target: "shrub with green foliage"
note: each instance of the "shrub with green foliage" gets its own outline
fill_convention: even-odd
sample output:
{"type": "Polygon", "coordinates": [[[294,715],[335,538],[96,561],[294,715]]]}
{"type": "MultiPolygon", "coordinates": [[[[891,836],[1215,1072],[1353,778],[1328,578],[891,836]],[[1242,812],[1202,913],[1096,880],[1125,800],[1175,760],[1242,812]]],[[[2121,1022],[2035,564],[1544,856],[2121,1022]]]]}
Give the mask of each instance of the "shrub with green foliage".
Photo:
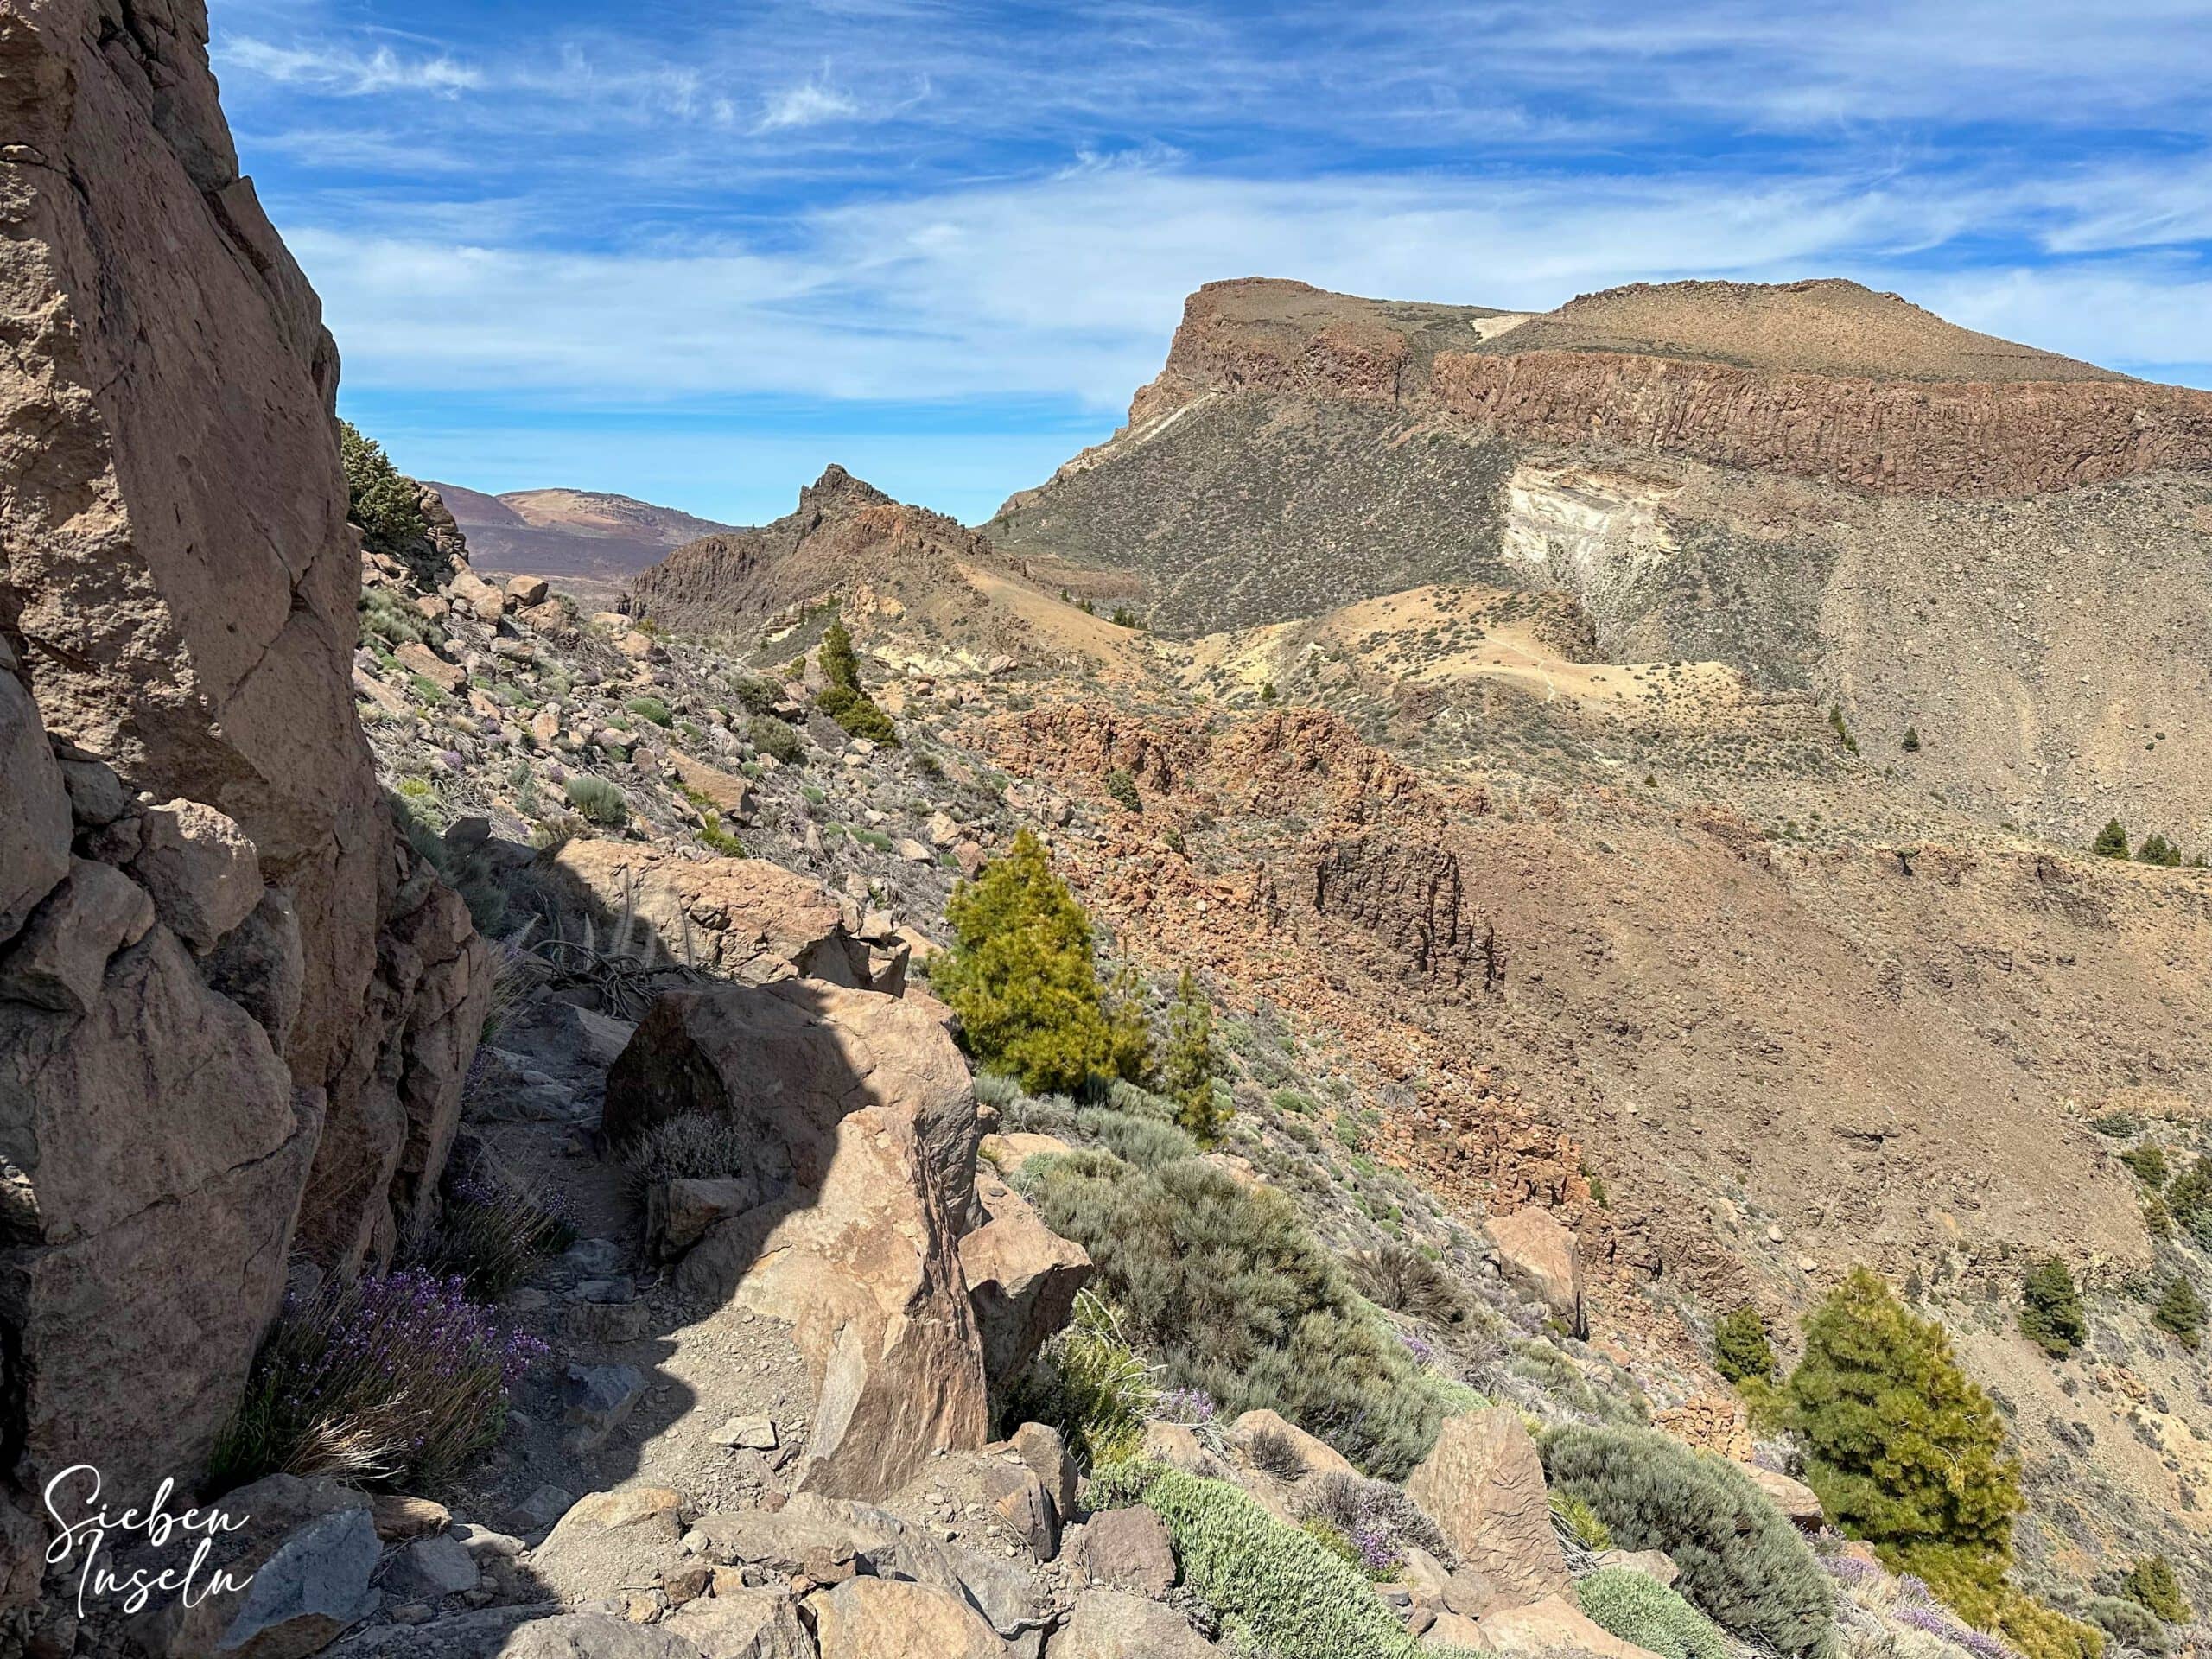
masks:
{"type": "Polygon", "coordinates": [[[1229,1114],[1218,1100],[1213,1080],[1224,1064],[1213,1034],[1212,1010],[1187,968],[1181,973],[1169,1014],[1169,1034],[1161,1063],[1160,1085],[1176,1103],[1178,1122],[1204,1146],[1217,1141],[1229,1114]]]}
{"type": "Polygon", "coordinates": [[[629,805],[620,789],[608,780],[588,774],[577,774],[569,779],[564,790],[570,804],[587,821],[605,828],[622,828],[629,823],[629,805]]]}
{"type": "Polygon", "coordinates": [[[816,706],[850,735],[887,746],[896,746],[899,741],[895,725],[883,710],[864,693],[844,687],[833,685],[823,689],[816,697],[816,706]]]}
{"type": "Polygon", "coordinates": [[[1195,1156],[1201,1149],[1192,1137],[1177,1125],[1109,1108],[1083,1108],[1075,1114],[1074,1128],[1082,1136],[1098,1144],[1132,1166],[1147,1169],[1195,1156]]]}
{"type": "Polygon", "coordinates": [[[1940,1572],[1956,1578],[1956,1563],[1931,1558],[1930,1552],[1961,1552],[1989,1557],[1999,1573],[2009,1552],[2012,1519],[2023,1506],[2018,1463],[2006,1450],[2003,1423],[1992,1401],[1958,1366],[1942,1326],[1911,1314],[1875,1274],[1859,1267],[1807,1319],[1804,1357],[1789,1380],[1791,1421],[1808,1448],[1806,1478],[1840,1529],[1872,1543],[1891,1566],[1936,1582],[1940,1572]]]}
{"type": "Polygon", "coordinates": [[[779,764],[792,765],[800,762],[804,752],[804,742],[794,728],[781,720],[765,714],[756,714],[748,721],[746,730],[747,738],[757,753],[774,758],[779,764]]]}
{"type": "Polygon", "coordinates": [[[1456,1324],[1466,1318],[1466,1302],[1452,1277],[1417,1248],[1395,1241],[1371,1251],[1357,1252],[1346,1259],[1349,1270],[1360,1292],[1380,1306],[1442,1325],[1456,1324]]]}
{"type": "Polygon", "coordinates": [[[2180,1586],[2171,1562],[2163,1555],[2156,1554],[2137,1560],[2123,1576],[2119,1586],[2122,1595],[2169,1624],[2185,1624],[2193,1617],[2193,1609],[2180,1586]]]}
{"type": "Polygon", "coordinates": [[[2166,868],[2179,868],[2183,861],[2180,849],[2171,842],[2160,833],[2154,832],[2144,838],[2135,855],[2138,862],[2166,868]]]}
{"type": "Polygon", "coordinates": [[[955,890],[945,911],[956,940],[951,950],[931,964],[931,988],[961,1018],[963,1039],[985,1069],[1014,1075],[1030,1093],[1077,1090],[1096,1078],[1141,1079],[1149,1065],[1149,1039],[1141,1015],[1123,996],[1108,996],[1098,982],[1090,919],[1065,884],[1052,874],[1041,842],[1024,828],[1004,855],[955,890]]]}
{"type": "Polygon", "coordinates": [[[1722,1630],[1689,1604],[1682,1596],[1643,1572],[1608,1567],[1579,1579],[1574,1588],[1584,1615],[1613,1635],[1666,1659],[1731,1659],[1732,1650],[1722,1630]]]}
{"type": "Polygon", "coordinates": [[[2177,1274],[2164,1289],[2152,1310],[2152,1324],[2176,1338],[2187,1350],[2195,1351],[2199,1345],[2206,1313],[2203,1301],[2186,1275],[2177,1274]]]}
{"type": "Polygon", "coordinates": [[[1714,1363],[1720,1375],[1732,1384],[1740,1385],[1751,1379],[1770,1383],[1775,1377],[1778,1363],[1757,1309],[1746,1303],[1726,1313],[1716,1324],[1714,1336],[1714,1363]]]}
{"type": "Polygon", "coordinates": [[[659,698],[645,696],[627,699],[624,706],[630,713],[664,728],[672,725],[673,716],[666,703],[659,698]]]}
{"type": "Polygon", "coordinates": [[[1134,776],[1126,769],[1116,768],[1109,772],[1104,785],[1109,797],[1126,810],[1134,813],[1142,813],[1142,804],[1134,776]]]}
{"type": "Polygon", "coordinates": [[[1560,1491],[1548,1494],[1548,1505],[1555,1530],[1593,1554],[1601,1554],[1615,1548],[1610,1529],[1584,1500],[1560,1491]]]}
{"type": "Polygon", "coordinates": [[[428,528],[421,510],[419,485],[397,470],[379,444],[368,438],[349,422],[339,422],[340,451],[348,491],[348,518],[363,529],[365,543],[371,550],[415,562],[427,549],[428,528]]]}
{"type": "Polygon", "coordinates": [[[2117,818],[2112,818],[2092,842],[2091,852],[2096,855],[2124,860],[2129,857],[2129,845],[2124,827],[2117,818]]]}
{"type": "Polygon", "coordinates": [[[1141,1170],[1105,1152],[1088,1151],[1034,1163],[1024,1173],[1026,1188],[1048,1227],[1085,1247],[1097,1266],[1096,1287],[1128,1314],[1134,1338],[1160,1357],[1167,1386],[1204,1389],[1228,1416],[1268,1407],[1328,1441],[1373,1475],[1400,1480],[1425,1456],[1455,1401],[1443,1380],[1422,1370],[1381,1320],[1358,1300],[1337,1257],[1312,1237],[1283,1194],[1268,1188],[1247,1188],[1223,1172],[1192,1159],[1141,1170]]]}
{"type": "Polygon", "coordinates": [[[2157,1142],[2146,1140],[2120,1154],[2120,1160],[2144,1185],[2155,1192],[2165,1186],[2170,1173],[2164,1148],[2157,1142]]]}
{"type": "Polygon", "coordinates": [[[2023,1332],[2053,1357],[2063,1358],[2078,1350],[2087,1337],[2086,1316],[2075,1282],[2063,1262],[2053,1256],[2032,1268],[2023,1280],[2020,1320],[2023,1332]]]}
{"type": "Polygon", "coordinates": [[[1335,1550],[1300,1528],[1278,1522],[1253,1499],[1228,1484],[1149,1463],[1117,1465],[1096,1480],[1087,1499],[1094,1508],[1141,1503],[1160,1517],[1169,1535],[1184,1586],[1203,1600],[1220,1621],[1232,1651],[1262,1651],[1276,1659],[1429,1659],[1452,1650],[1420,1648],[1390,1607],[1376,1594],[1365,1575],[1335,1550]]]}
{"type": "Polygon", "coordinates": [[[744,849],[741,840],[723,828],[719,814],[712,810],[702,810],[698,837],[702,845],[725,857],[743,857],[744,849]]]}
{"type": "Polygon", "coordinates": [[[738,706],[750,715],[769,715],[783,702],[785,694],[781,686],[773,681],[763,677],[741,675],[733,681],[731,693],[738,706]]]}
{"type": "Polygon", "coordinates": [[[1552,1489],[1586,1503],[1607,1527],[1618,1548],[1630,1550],[1660,1549],[1670,1554],[1681,1572],[1677,1588],[1690,1602],[1730,1633],[1748,1641],[1757,1638],[1785,1656],[1824,1651],[1834,1625],[1830,1583],[1798,1532],[1740,1469],[1656,1431],[1569,1427],[1553,1430],[1541,1444],[1552,1489]]]}
{"type": "Polygon", "coordinates": [[[1088,1289],[1079,1293],[1071,1321],[1048,1342],[1032,1368],[1010,1388],[1002,1415],[1008,1423],[1033,1421],[1057,1428],[1079,1469],[1090,1470],[1134,1456],[1141,1443],[1146,1423],[1158,1408],[1160,1394],[1155,1370],[1139,1356],[1123,1335],[1121,1318],[1109,1304],[1088,1289]]]}
{"type": "Polygon", "coordinates": [[[2126,1596],[2099,1596],[2091,1598],[2082,1611],[2084,1618],[2112,1641],[2126,1648],[2150,1656],[2164,1656],[2172,1650],[2172,1638],[2164,1624],[2144,1606],[2126,1596]]]}
{"type": "Polygon", "coordinates": [[[2166,1205],[2175,1222],[2209,1248],[2212,1248],[2212,1160],[2200,1155],[2183,1171],[2173,1177],[2165,1192],[2166,1205]]]}

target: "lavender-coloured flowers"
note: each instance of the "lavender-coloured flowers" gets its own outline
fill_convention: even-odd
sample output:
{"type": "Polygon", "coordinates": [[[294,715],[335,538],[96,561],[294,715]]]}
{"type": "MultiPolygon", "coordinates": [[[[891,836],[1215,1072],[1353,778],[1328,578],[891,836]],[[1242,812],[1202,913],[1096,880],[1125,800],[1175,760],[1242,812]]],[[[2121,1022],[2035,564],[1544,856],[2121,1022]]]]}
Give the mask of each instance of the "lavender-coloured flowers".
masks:
{"type": "Polygon", "coordinates": [[[1194,1388],[1178,1388],[1164,1391],[1159,1397],[1156,1414],[1161,1421],[1197,1427],[1213,1422],[1219,1413],[1217,1404],[1205,1390],[1194,1388]]]}
{"type": "Polygon", "coordinates": [[[448,1469],[485,1449],[502,1431],[512,1389],[550,1351],[539,1339],[496,1322],[490,1308],[470,1300],[461,1277],[405,1269],[328,1285],[310,1297],[288,1297],[276,1330],[259,1356],[245,1400],[216,1460],[223,1476],[241,1481],[276,1470],[303,1475],[331,1473],[358,1481],[391,1481],[448,1469]]]}

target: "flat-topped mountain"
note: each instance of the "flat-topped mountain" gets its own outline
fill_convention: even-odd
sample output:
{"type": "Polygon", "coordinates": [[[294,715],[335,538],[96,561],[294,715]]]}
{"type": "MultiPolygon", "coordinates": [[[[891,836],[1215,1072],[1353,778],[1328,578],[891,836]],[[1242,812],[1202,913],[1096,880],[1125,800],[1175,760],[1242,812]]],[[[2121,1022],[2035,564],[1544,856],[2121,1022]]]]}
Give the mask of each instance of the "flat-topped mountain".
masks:
{"type": "Polygon", "coordinates": [[[1058,557],[1118,573],[1157,632],[1190,636],[1287,621],[1435,583],[1572,594],[1589,618],[1595,660],[1726,664],[1759,690],[1813,694],[1933,787],[1955,789],[1985,817],[2078,839],[2123,805],[2203,835],[2212,734],[2200,716],[2212,687],[2212,640],[2202,625],[2212,547],[2212,394],[2151,384],[1958,327],[1901,299],[1844,283],[1643,284],[1579,298],[1546,315],[1356,299],[1290,282],[1212,283],[1192,296],[1161,374],[1135,394],[1128,426],[981,527],[1012,555],[1058,557]]]}

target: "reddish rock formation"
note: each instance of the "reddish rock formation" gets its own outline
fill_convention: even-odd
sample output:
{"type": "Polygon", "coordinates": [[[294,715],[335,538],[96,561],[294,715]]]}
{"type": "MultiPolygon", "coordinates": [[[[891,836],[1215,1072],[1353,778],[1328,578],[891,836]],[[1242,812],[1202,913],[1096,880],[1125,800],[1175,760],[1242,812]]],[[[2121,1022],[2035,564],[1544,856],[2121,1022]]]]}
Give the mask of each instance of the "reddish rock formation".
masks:
{"type": "Polygon", "coordinates": [[[1478,308],[1395,304],[1325,293],[1296,283],[1251,280],[1210,284],[1190,296],[1163,375],[1136,394],[1131,425],[1154,421],[1209,391],[1247,391],[1391,405],[1546,444],[1601,443],[1681,454],[1722,465],[1799,474],[1888,494],[2008,496],[2062,491],[2153,471],[2212,468],[2212,393],[2139,381],[1954,327],[1898,299],[1847,283],[1644,285],[1583,298],[1520,326],[1478,308]]]}
{"type": "Polygon", "coordinates": [[[10,1385],[0,1409],[0,1460],[35,1490],[61,1463],[97,1459],[112,1491],[144,1494],[163,1475],[190,1481],[234,1402],[296,1240],[339,1267],[358,1261],[436,1180],[487,991],[485,954],[461,906],[394,836],[351,705],[359,561],[331,415],[338,363],[314,296],[240,176],[207,65],[206,10],[193,0],[148,0],[122,10],[92,0],[0,3],[0,64],[12,118],[0,173],[0,320],[10,347],[0,371],[0,751],[10,760],[0,830],[0,977],[34,995],[0,1002],[0,1156],[6,1168],[0,1325],[10,1385]],[[100,921],[100,937],[55,955],[40,905],[100,921]],[[162,917],[144,928],[123,889],[137,878],[162,917]]]}

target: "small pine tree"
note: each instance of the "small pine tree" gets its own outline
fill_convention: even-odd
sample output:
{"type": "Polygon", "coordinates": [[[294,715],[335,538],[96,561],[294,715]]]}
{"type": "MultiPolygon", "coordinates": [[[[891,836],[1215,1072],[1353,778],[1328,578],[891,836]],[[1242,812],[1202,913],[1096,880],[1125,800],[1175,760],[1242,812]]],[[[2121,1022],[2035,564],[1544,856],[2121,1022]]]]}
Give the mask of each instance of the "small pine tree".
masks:
{"type": "Polygon", "coordinates": [[[1141,798],[1133,775],[1127,769],[1116,767],[1109,772],[1105,781],[1106,792],[1116,803],[1129,812],[1141,814],[1143,810],[1141,798]]]}
{"type": "Polygon", "coordinates": [[[1214,1038],[1211,1007],[1187,968],[1181,973],[1169,1014],[1169,1033],[1160,1072],[1163,1090],[1177,1103],[1179,1124],[1202,1144],[1211,1144],[1218,1139],[1225,1116],[1218,1103],[1213,1080],[1221,1065],[1221,1056],[1214,1038]]]}
{"type": "Polygon", "coordinates": [[[2138,1560],[2120,1579],[2120,1592],[2168,1624],[2186,1624],[2193,1616],[2193,1608],[2182,1590],[2171,1562],[2162,1555],[2153,1555],[2138,1560]]]}
{"type": "Polygon", "coordinates": [[[2200,1154],[2187,1169],[2172,1177],[2164,1196],[2173,1221],[2202,1242],[2212,1243],[2212,1160],[2200,1154]]]}
{"type": "Polygon", "coordinates": [[[2171,868],[2180,868],[2183,862],[2181,852],[2161,834],[2155,832],[2143,839],[2136,853],[2136,861],[2144,864],[2171,868]]]}
{"type": "Polygon", "coordinates": [[[1731,1384],[1743,1385],[1748,1379],[1771,1383],[1777,1370],[1777,1361],[1758,1312],[1747,1303],[1723,1316],[1716,1324],[1714,1337],[1714,1366],[1731,1384]]]}
{"type": "Polygon", "coordinates": [[[818,654],[821,668],[830,684],[856,692],[861,690],[858,659],[849,630],[841,620],[834,620],[826,629],[820,643],[818,654]]]}
{"type": "Polygon", "coordinates": [[[897,729],[888,715],[868,695],[861,682],[858,658],[849,632],[842,620],[833,621],[825,631],[819,649],[819,662],[829,684],[816,697],[817,706],[850,734],[891,747],[898,744],[897,729]]]}
{"type": "Polygon", "coordinates": [[[2177,1274],[2168,1284],[2154,1306],[2152,1317],[2152,1324],[2176,1338],[2185,1348],[2194,1351],[2198,1346],[2206,1313],[2203,1301],[2187,1278],[2177,1274]]]}
{"type": "Polygon", "coordinates": [[[2111,819],[2093,842],[2091,851],[2095,855],[2126,860],[2129,855],[2129,847],[2126,831],[2117,817],[2111,819]]]}
{"type": "Polygon", "coordinates": [[[2075,1281],[2063,1262],[2053,1256],[2031,1269],[2023,1281],[2020,1320],[2023,1332],[2053,1357],[2066,1357],[2080,1347],[2087,1336],[2085,1314],[2075,1281]]]}
{"type": "Polygon", "coordinates": [[[2121,1160],[2144,1185],[2155,1192],[2164,1187],[2170,1173],[2164,1149],[2156,1142],[2146,1140],[2120,1154],[2121,1160]]]}
{"type": "Polygon", "coordinates": [[[1125,996],[1108,997],[1098,982],[1090,919],[1062,880],[1052,874],[1043,844],[1027,829],[1018,833],[1007,852],[955,892],[945,910],[955,945],[931,973],[932,987],[961,1018],[964,1041],[986,1068],[1014,1076],[1028,1092],[1074,1091],[1096,1077],[1118,1076],[1138,1082],[1148,1067],[1148,1042],[1125,996]]]}
{"type": "Polygon", "coordinates": [[[1918,753],[1922,747],[1922,742],[1915,727],[1909,725],[1905,730],[1901,743],[1902,751],[1908,753],[1918,753]]]}
{"type": "Polygon", "coordinates": [[[1807,1479],[1841,1530],[1873,1543],[1893,1567],[1929,1578],[1997,1580],[2009,1554],[2013,1516],[2023,1507],[2018,1463],[2007,1451],[2002,1421],[1991,1400],[1958,1366],[1942,1326],[1909,1313],[1873,1272],[1859,1267],[1805,1320],[1805,1355],[1789,1382],[1791,1422],[1808,1444],[1807,1479]]]}
{"type": "Polygon", "coordinates": [[[1854,757],[1859,753],[1859,747],[1848,728],[1840,704],[1831,705],[1829,722],[1840,745],[1854,757]]]}

